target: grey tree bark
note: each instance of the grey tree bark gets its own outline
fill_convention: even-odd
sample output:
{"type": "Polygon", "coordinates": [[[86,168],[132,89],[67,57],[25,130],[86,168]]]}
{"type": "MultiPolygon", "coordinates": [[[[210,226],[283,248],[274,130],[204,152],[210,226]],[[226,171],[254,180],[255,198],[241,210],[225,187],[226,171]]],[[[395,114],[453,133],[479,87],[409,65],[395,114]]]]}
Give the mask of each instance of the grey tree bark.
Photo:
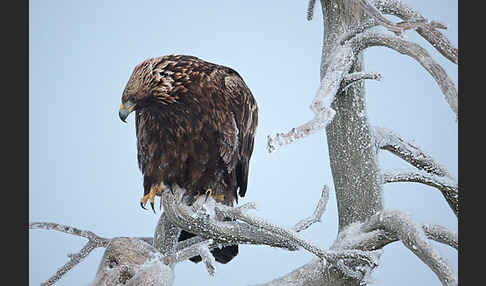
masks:
{"type": "MultiPolygon", "coordinates": [[[[164,208],[153,238],[102,238],[90,232],[52,223],[31,223],[29,229],[51,229],[87,238],[89,243],[44,284],[52,285],[97,247],[106,247],[105,252],[92,285],[172,285],[174,280],[174,264],[200,254],[209,275],[214,275],[217,266],[209,250],[220,245],[243,244],[262,244],[289,250],[305,249],[317,257],[287,274],[261,285],[363,285],[368,283],[370,275],[379,263],[380,255],[387,244],[400,241],[435,273],[443,285],[457,285],[457,275],[431,244],[430,239],[458,249],[458,234],[440,225],[420,224],[400,211],[383,209],[383,184],[397,182],[419,182],[436,188],[441,191],[455,215],[459,213],[458,197],[459,189],[456,181],[446,169],[417,147],[390,131],[369,125],[366,104],[364,79],[381,79],[380,74],[366,72],[363,55],[367,47],[382,46],[412,57],[429,72],[440,87],[453,112],[457,115],[457,89],[445,72],[423,48],[400,37],[407,30],[415,30],[453,63],[457,63],[457,51],[438,30],[446,27],[442,24],[428,20],[416,11],[399,0],[321,0],[324,30],[322,56],[320,70],[321,85],[310,107],[316,116],[304,124],[287,132],[268,137],[268,152],[274,152],[279,147],[293,142],[312,133],[325,131],[329,149],[330,165],[334,182],[339,220],[338,235],[334,243],[327,250],[301,237],[299,233],[319,220],[326,208],[330,188],[325,186],[314,213],[289,229],[271,223],[247,213],[256,206],[250,203],[236,208],[231,208],[216,203],[212,200],[199,200],[191,207],[180,203],[185,190],[175,187],[175,194],[164,192],[161,198],[164,208]],[[419,171],[384,172],[379,166],[376,154],[381,151],[388,151],[409,163],[419,171]],[[184,242],[176,242],[181,228],[199,235],[184,242]],[[405,22],[393,23],[383,15],[389,14],[402,18],[405,22]],[[375,30],[376,25],[386,27],[388,34],[375,30]],[[221,217],[231,217],[235,221],[222,221],[221,217]]],[[[316,0],[310,0],[307,16],[311,20],[316,0]]]]}

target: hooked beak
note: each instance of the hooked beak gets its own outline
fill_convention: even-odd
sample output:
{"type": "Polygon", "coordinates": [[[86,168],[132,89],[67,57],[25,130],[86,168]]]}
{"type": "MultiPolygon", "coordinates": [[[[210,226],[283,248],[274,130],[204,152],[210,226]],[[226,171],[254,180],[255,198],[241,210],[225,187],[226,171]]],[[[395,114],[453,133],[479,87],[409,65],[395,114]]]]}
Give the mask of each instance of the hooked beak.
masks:
{"type": "Polygon", "coordinates": [[[127,102],[121,104],[119,111],[119,116],[122,121],[126,123],[126,119],[129,115],[134,109],[136,105],[136,103],[131,102],[133,101],[128,100],[127,102]]]}

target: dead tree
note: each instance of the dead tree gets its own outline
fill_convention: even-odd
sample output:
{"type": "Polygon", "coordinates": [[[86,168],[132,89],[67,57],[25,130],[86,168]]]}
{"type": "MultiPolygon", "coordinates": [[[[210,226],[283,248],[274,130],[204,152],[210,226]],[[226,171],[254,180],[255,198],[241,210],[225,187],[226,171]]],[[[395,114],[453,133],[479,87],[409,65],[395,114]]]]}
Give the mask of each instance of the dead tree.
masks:
{"type": "MultiPolygon", "coordinates": [[[[390,130],[369,125],[365,101],[364,79],[380,80],[381,74],[363,71],[363,53],[368,47],[381,46],[411,57],[429,72],[439,86],[452,111],[457,115],[458,109],[457,88],[444,70],[423,47],[402,37],[408,30],[417,32],[445,57],[454,63],[458,64],[458,52],[439,30],[446,28],[444,24],[427,19],[400,0],[321,0],[325,30],[320,71],[321,84],[311,105],[314,117],[306,123],[285,133],[268,136],[268,151],[273,152],[283,145],[291,143],[312,133],[325,130],[328,142],[331,168],[334,182],[339,218],[339,231],[335,242],[326,250],[314,243],[304,239],[298,234],[320,219],[326,208],[330,188],[325,186],[314,213],[291,228],[281,227],[248,213],[256,206],[251,203],[232,208],[201,198],[190,207],[180,202],[185,190],[175,187],[173,192],[163,192],[161,200],[164,209],[153,237],[147,238],[128,237],[102,238],[91,232],[53,223],[30,223],[29,229],[51,229],[87,238],[88,242],[79,253],[70,255],[70,260],[43,284],[52,285],[98,246],[106,249],[92,285],[173,285],[174,265],[196,255],[201,255],[209,275],[215,275],[216,265],[209,249],[223,245],[240,244],[268,245],[289,250],[305,249],[316,256],[312,261],[279,278],[261,285],[362,285],[367,283],[371,274],[378,264],[383,248],[388,244],[399,241],[419,258],[435,273],[443,285],[458,285],[457,275],[429,241],[433,240],[458,249],[458,234],[440,225],[420,224],[401,211],[383,209],[383,184],[398,182],[416,182],[437,188],[457,216],[459,212],[457,181],[448,170],[423,151],[390,130]],[[414,166],[410,171],[382,171],[377,164],[377,152],[388,151],[414,166]],[[198,236],[182,242],[176,242],[181,229],[189,230],[198,236]],[[403,22],[395,23],[383,15],[391,15],[401,18],[403,22]],[[231,217],[235,221],[221,221],[221,217],[231,217]]],[[[310,0],[307,14],[308,20],[312,19],[316,0],[310,0]]]]}

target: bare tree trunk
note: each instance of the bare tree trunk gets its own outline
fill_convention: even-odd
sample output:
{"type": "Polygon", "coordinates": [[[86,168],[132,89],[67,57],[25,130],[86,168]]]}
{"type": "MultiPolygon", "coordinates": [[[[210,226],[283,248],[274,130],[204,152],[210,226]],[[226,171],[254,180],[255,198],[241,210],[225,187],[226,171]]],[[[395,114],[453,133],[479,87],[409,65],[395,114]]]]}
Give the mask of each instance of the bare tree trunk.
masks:
{"type": "MultiPolygon", "coordinates": [[[[366,107],[364,82],[360,81],[336,95],[335,99],[331,106],[336,112],[335,117],[327,127],[326,131],[329,149],[330,163],[334,181],[339,217],[339,231],[352,222],[365,220],[383,208],[382,187],[376,155],[371,144],[372,136],[369,125],[366,107]]],[[[344,1],[322,0],[324,34],[321,67],[321,80],[328,69],[326,58],[336,49],[340,48],[340,36],[346,33],[365,19],[362,11],[354,1],[344,1]]],[[[363,71],[363,57],[361,53],[349,72],[350,73],[363,71]]]]}

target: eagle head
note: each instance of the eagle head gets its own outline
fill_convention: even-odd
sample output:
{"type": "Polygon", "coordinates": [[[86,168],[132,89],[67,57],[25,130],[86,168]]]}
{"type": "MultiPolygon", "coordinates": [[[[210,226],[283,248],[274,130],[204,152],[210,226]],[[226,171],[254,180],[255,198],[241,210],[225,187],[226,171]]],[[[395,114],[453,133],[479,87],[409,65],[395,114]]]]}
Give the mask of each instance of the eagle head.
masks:
{"type": "Polygon", "coordinates": [[[162,104],[166,105],[175,102],[178,97],[169,95],[173,89],[172,83],[174,82],[170,72],[166,72],[162,67],[167,67],[168,63],[164,61],[164,57],[148,59],[137,65],[134,69],[124,89],[121,100],[121,105],[119,111],[119,117],[124,123],[129,114],[135,110],[140,109],[155,104],[162,104]]]}

